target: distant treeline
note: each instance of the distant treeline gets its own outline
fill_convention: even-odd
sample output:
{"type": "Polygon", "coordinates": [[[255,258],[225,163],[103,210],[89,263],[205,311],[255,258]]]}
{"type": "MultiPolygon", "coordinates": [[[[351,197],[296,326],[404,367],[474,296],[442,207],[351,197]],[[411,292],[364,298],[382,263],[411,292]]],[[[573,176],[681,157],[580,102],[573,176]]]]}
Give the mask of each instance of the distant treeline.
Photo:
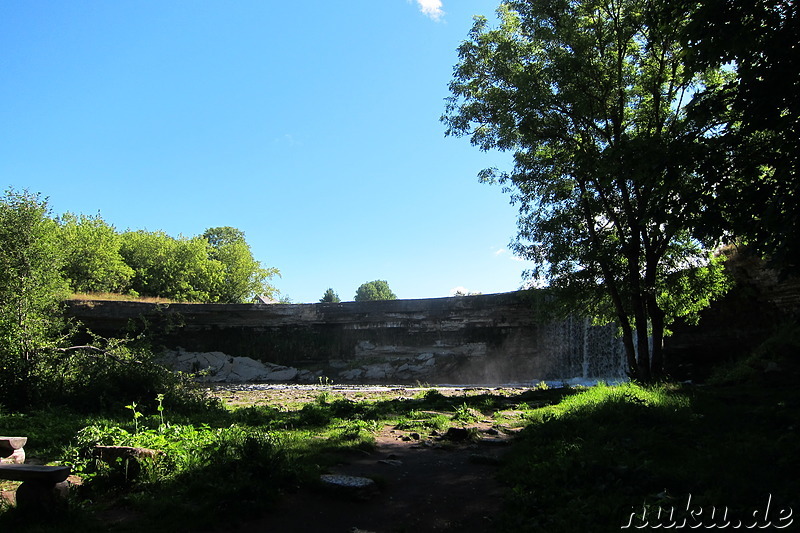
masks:
{"type": "Polygon", "coordinates": [[[131,230],[119,232],[100,217],[67,213],[53,220],[53,229],[63,253],[63,271],[72,292],[107,292],[166,298],[182,301],[201,302],[245,303],[260,295],[275,297],[278,291],[267,281],[280,272],[274,268],[265,268],[255,259],[242,231],[231,227],[208,228],[202,235],[191,237],[172,237],[161,231],[131,230]]]}

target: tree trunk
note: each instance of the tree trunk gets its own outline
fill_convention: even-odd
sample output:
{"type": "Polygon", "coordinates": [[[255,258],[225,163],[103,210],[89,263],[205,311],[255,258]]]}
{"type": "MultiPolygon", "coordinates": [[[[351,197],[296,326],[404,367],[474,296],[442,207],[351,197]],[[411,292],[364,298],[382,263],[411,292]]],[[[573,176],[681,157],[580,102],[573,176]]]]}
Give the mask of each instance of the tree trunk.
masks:
{"type": "Polygon", "coordinates": [[[648,334],[648,324],[646,312],[642,309],[637,309],[635,314],[637,361],[639,379],[646,384],[652,380],[650,349],[648,334]]]}
{"type": "Polygon", "coordinates": [[[652,337],[651,371],[653,379],[659,379],[665,376],[665,367],[663,355],[664,332],[665,326],[664,321],[665,313],[657,304],[655,297],[652,296],[648,298],[649,315],[651,319],[652,337]]]}
{"type": "Polygon", "coordinates": [[[637,380],[641,379],[639,373],[636,357],[636,351],[633,339],[633,331],[629,324],[627,317],[623,315],[618,318],[622,327],[623,332],[622,335],[623,344],[625,351],[628,368],[627,374],[629,378],[637,380]]]}

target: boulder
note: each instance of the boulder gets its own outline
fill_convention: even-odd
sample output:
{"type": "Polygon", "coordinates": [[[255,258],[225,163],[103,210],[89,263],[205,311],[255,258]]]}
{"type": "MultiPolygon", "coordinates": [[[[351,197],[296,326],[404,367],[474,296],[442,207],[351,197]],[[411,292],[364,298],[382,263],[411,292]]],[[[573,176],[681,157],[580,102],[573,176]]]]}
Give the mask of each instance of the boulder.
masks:
{"type": "Polygon", "coordinates": [[[271,365],[271,367],[265,375],[263,379],[266,381],[290,381],[296,379],[299,373],[298,369],[292,367],[288,367],[276,365],[271,365]]]}

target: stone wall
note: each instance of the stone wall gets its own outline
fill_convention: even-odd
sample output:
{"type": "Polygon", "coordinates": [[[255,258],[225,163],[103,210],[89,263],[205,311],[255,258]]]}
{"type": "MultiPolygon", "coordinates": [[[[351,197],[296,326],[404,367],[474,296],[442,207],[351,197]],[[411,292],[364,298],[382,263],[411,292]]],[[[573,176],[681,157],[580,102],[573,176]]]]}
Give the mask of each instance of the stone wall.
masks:
{"type": "Polygon", "coordinates": [[[609,328],[591,328],[585,320],[576,319],[555,323],[541,323],[536,320],[528,292],[511,293],[448,298],[326,304],[152,304],[132,302],[75,301],[70,304],[70,313],[94,332],[106,336],[117,336],[127,328],[140,329],[146,325],[164,347],[192,352],[221,352],[233,358],[246,358],[282,367],[299,369],[298,375],[308,378],[329,377],[336,382],[449,383],[502,383],[586,377],[622,376],[622,353],[609,328]]]}

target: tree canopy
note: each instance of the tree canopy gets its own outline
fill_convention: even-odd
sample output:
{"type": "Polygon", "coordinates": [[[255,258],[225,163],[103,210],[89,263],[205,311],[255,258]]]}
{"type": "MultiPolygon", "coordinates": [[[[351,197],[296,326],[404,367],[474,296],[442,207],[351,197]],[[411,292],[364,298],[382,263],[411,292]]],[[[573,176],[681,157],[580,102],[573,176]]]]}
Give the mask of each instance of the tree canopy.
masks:
{"type": "Polygon", "coordinates": [[[223,302],[240,303],[251,301],[258,296],[264,296],[271,299],[277,296],[277,290],[267,282],[270,278],[280,274],[277,268],[265,268],[253,257],[251,249],[245,238],[243,231],[227,226],[207,229],[203,235],[210,246],[209,257],[212,261],[217,261],[223,265],[223,276],[217,290],[218,300],[223,302]]]}
{"type": "Polygon", "coordinates": [[[130,231],[123,233],[120,253],[124,260],[134,271],[130,289],[141,295],[166,297],[186,301],[241,303],[251,301],[258,295],[274,298],[278,292],[268,281],[280,272],[275,268],[265,268],[254,258],[242,232],[234,228],[210,228],[203,235],[190,238],[174,238],[162,232],[130,231]]]}
{"type": "Polygon", "coordinates": [[[376,280],[367,282],[358,287],[354,300],[357,301],[365,301],[392,300],[397,299],[397,297],[390,289],[387,281],[383,280],[376,280]]]}
{"type": "Polygon", "coordinates": [[[703,170],[718,187],[717,209],[711,212],[727,225],[726,230],[769,259],[773,265],[786,273],[796,273],[800,267],[800,180],[800,55],[800,13],[793,0],[761,0],[755,3],[736,0],[704,0],[700,2],[685,2],[692,15],[685,36],[688,63],[696,68],[727,68],[729,75],[706,86],[697,96],[691,114],[697,122],[716,124],[720,132],[719,156],[703,170]]]}
{"type": "Polygon", "coordinates": [[[161,231],[129,230],[121,233],[104,221],[100,215],[90,216],[67,213],[53,220],[46,209],[46,202],[26,193],[16,193],[12,191],[3,199],[8,213],[19,213],[23,205],[41,203],[44,210],[42,215],[53,232],[59,260],[55,261],[71,291],[91,293],[105,292],[169,298],[181,301],[244,303],[252,301],[259,295],[275,299],[279,291],[269,282],[273,277],[280,274],[277,268],[264,267],[255,259],[242,231],[228,226],[207,229],[201,236],[175,238],[161,231]]]}
{"type": "Polygon", "coordinates": [[[0,200],[0,399],[15,406],[26,404],[34,387],[41,364],[58,342],[63,332],[64,322],[60,312],[61,303],[67,293],[67,286],[61,272],[63,257],[56,224],[50,216],[47,201],[37,194],[8,190],[0,200]]]}
{"type": "Polygon", "coordinates": [[[76,292],[109,292],[124,293],[128,291],[134,271],[124,260],[119,252],[122,245],[122,239],[113,226],[108,225],[99,215],[93,217],[84,215],[77,216],[67,212],[59,218],[61,243],[65,253],[64,273],[70,284],[71,289],[76,292]]]}
{"type": "Polygon", "coordinates": [[[497,11],[499,26],[492,28],[485,17],[477,17],[468,39],[460,47],[444,121],[449,135],[467,135],[478,148],[514,151],[513,171],[483,170],[481,181],[502,183],[519,209],[518,232],[514,252],[538,265],[529,273],[592,316],[615,320],[621,329],[631,376],[648,381],[663,371],[662,341],[667,324],[677,316],[693,314],[725,287],[716,261],[710,253],[716,244],[705,227],[704,213],[715,201],[712,188],[698,174],[715,139],[712,127],[687,119],[686,108],[692,94],[724,75],[715,68],[690,68],[682,62],[686,52],[681,38],[689,20],[685,12],[666,0],[521,0],[504,2],[497,11]]]}
{"type": "Polygon", "coordinates": [[[337,303],[341,302],[341,300],[337,293],[331,288],[328,288],[325,292],[320,300],[320,303],[337,303]]]}

